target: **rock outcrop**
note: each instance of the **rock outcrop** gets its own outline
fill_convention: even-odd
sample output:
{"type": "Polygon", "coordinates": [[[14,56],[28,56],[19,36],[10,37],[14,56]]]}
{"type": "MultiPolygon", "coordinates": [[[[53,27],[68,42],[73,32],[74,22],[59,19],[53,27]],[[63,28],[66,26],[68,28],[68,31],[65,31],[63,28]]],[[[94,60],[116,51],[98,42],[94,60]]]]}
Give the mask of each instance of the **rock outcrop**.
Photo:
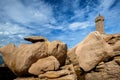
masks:
{"type": "Polygon", "coordinates": [[[60,66],[63,66],[65,63],[67,56],[67,45],[63,43],[60,41],[54,41],[48,44],[48,55],[52,55],[56,57],[60,63],[60,66]]]}
{"type": "Polygon", "coordinates": [[[5,54],[4,51],[10,51],[8,50],[12,47],[10,47],[7,49],[3,47],[3,48],[4,49],[0,49],[0,51],[2,50],[2,52],[1,53],[5,55],[2,55],[4,60],[5,60],[5,62],[10,69],[17,75],[20,75],[27,74],[28,70],[31,65],[32,64],[38,60],[38,59],[43,58],[48,56],[47,53],[47,45],[46,43],[42,43],[38,42],[39,43],[31,44],[24,44],[23,46],[23,44],[17,47],[15,48],[17,49],[11,50],[13,51],[8,54],[5,54]]]}
{"type": "Polygon", "coordinates": [[[49,40],[41,36],[27,36],[29,37],[25,37],[24,40],[29,41],[33,43],[40,42],[44,42],[49,40]]]}
{"type": "Polygon", "coordinates": [[[48,71],[45,73],[39,75],[38,78],[31,77],[17,78],[13,80],[77,80],[77,76],[76,75],[72,64],[69,65],[67,65],[60,67],[60,69],[56,71],[48,71]]]}
{"type": "MultiPolygon", "coordinates": [[[[67,51],[67,45],[64,43],[60,41],[53,41],[51,42],[46,39],[46,38],[39,36],[31,36],[24,39],[33,43],[31,44],[20,44],[17,48],[14,44],[10,44],[6,46],[0,48],[0,51],[4,60],[6,66],[5,66],[0,69],[8,69],[8,68],[13,72],[12,75],[11,79],[18,80],[120,80],[120,34],[111,34],[113,35],[100,34],[99,32],[95,31],[96,32],[91,32],[83,41],[79,43],[74,47],[67,51]]],[[[4,79],[5,78],[1,78],[1,73],[0,75],[0,79],[4,79]]],[[[5,71],[1,72],[4,73],[4,72],[5,71]]]]}
{"type": "Polygon", "coordinates": [[[2,56],[4,61],[8,66],[9,68],[13,59],[12,56],[13,58],[12,53],[16,48],[14,44],[10,44],[1,48],[0,49],[0,53],[2,53],[2,56]]]}
{"type": "Polygon", "coordinates": [[[120,63],[119,65],[120,61],[120,56],[118,57],[113,57],[115,58],[111,61],[107,62],[102,62],[98,64],[94,70],[89,73],[88,72],[85,76],[85,80],[119,80],[120,78],[120,63]]]}
{"type": "Polygon", "coordinates": [[[109,35],[102,35],[104,39],[108,44],[112,46],[114,53],[114,55],[120,55],[120,34],[111,34],[109,35]]]}
{"type": "Polygon", "coordinates": [[[76,80],[77,78],[77,77],[74,70],[73,65],[65,65],[67,66],[61,67],[61,70],[55,71],[49,71],[43,74],[40,74],[39,77],[41,79],[54,80],[76,80]]]}
{"type": "Polygon", "coordinates": [[[39,75],[48,71],[54,71],[59,69],[60,64],[58,60],[53,56],[51,56],[37,60],[37,62],[33,63],[29,69],[28,72],[35,75],[39,75]]]}
{"type": "Polygon", "coordinates": [[[1,51],[4,60],[7,66],[17,75],[19,75],[19,76],[28,74],[28,70],[32,64],[36,62],[38,60],[42,58],[48,57],[49,56],[53,56],[59,61],[60,65],[61,66],[65,64],[65,62],[67,55],[67,48],[66,44],[60,41],[52,41],[54,42],[45,41],[41,42],[39,41],[37,42],[36,42],[32,44],[21,44],[17,47],[16,47],[12,44],[8,45],[4,47],[0,48],[0,53],[1,51]]]}
{"type": "Polygon", "coordinates": [[[67,55],[68,53],[68,57],[70,61],[74,66],[78,66],[79,64],[78,60],[77,60],[75,52],[78,45],[76,45],[76,46],[72,48],[69,50],[68,49],[67,55]]]}
{"type": "Polygon", "coordinates": [[[102,35],[104,39],[108,44],[113,45],[117,42],[120,41],[120,34],[102,34],[102,35]]]}
{"type": "Polygon", "coordinates": [[[79,66],[85,71],[89,71],[95,67],[98,63],[112,56],[113,54],[113,50],[111,46],[107,44],[100,33],[96,31],[97,32],[93,32],[88,35],[77,47],[75,53],[77,56],[77,58],[79,62],[79,66]]]}
{"type": "Polygon", "coordinates": [[[89,34],[83,41],[79,43],[68,51],[68,53],[67,53],[70,59],[70,61],[74,66],[75,72],[76,70],[77,78],[79,80],[110,80],[119,80],[120,78],[118,75],[120,75],[119,72],[120,74],[120,34],[110,34],[112,35],[101,34],[98,32],[93,32],[89,34]]]}
{"type": "Polygon", "coordinates": [[[114,34],[106,35],[104,34],[102,35],[104,39],[106,42],[107,43],[111,46],[113,50],[113,54],[107,61],[103,61],[99,63],[99,64],[94,67],[95,68],[90,71],[91,72],[86,73],[85,78],[85,80],[119,80],[120,78],[119,74],[120,76],[120,43],[119,45],[120,41],[120,34],[114,34]]]}

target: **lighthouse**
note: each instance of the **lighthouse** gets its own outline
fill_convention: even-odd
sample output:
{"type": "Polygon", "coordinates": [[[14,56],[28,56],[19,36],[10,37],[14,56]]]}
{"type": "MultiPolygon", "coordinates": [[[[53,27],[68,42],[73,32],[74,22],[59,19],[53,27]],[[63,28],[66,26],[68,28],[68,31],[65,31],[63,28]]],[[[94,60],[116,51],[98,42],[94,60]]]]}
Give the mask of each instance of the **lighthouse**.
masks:
{"type": "Polygon", "coordinates": [[[100,32],[101,34],[105,34],[104,27],[104,17],[99,14],[99,16],[95,19],[96,27],[96,31],[100,32]]]}

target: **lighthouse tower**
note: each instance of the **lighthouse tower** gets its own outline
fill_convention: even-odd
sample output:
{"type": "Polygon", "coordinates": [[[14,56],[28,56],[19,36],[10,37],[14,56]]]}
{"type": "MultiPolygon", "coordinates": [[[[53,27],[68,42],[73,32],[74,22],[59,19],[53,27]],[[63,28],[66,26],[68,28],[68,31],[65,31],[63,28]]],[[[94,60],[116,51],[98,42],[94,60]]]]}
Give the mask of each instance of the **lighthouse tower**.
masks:
{"type": "Polygon", "coordinates": [[[99,14],[99,16],[95,19],[96,27],[96,31],[98,31],[102,34],[105,34],[104,27],[104,17],[99,14]]]}

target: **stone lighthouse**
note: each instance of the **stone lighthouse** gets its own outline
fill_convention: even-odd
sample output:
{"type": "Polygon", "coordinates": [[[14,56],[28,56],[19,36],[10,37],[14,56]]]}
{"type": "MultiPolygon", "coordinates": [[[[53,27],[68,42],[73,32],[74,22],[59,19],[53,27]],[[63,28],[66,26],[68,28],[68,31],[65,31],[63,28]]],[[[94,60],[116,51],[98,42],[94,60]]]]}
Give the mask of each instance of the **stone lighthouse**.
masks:
{"type": "Polygon", "coordinates": [[[105,34],[104,27],[104,17],[99,14],[99,16],[95,19],[96,27],[96,31],[98,31],[102,34],[105,34]]]}

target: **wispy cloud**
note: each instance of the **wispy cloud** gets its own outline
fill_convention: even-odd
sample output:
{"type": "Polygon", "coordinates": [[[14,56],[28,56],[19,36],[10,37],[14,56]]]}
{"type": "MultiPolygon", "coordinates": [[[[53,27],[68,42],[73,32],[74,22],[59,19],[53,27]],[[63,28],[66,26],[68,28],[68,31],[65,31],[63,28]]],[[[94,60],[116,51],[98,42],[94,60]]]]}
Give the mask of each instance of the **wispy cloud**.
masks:
{"type": "Polygon", "coordinates": [[[13,43],[17,44],[21,42],[25,42],[23,40],[23,38],[29,34],[26,33],[33,33],[31,31],[27,29],[16,24],[6,23],[1,23],[0,26],[0,36],[1,42],[0,40],[0,45],[2,45],[2,46],[13,42],[13,43]]]}
{"type": "Polygon", "coordinates": [[[69,48],[81,41],[88,33],[95,30],[95,25],[94,20],[99,13],[101,13],[104,17],[105,15],[105,28],[107,33],[120,33],[120,28],[119,30],[120,24],[119,22],[120,18],[120,10],[119,4],[120,6],[120,1],[118,0],[70,0],[72,1],[66,0],[20,0],[1,0],[0,3],[0,44],[3,45],[11,43],[14,43],[18,44],[22,42],[24,42],[23,39],[23,37],[30,35],[38,35],[47,37],[49,40],[53,40],[58,39],[63,41],[68,44],[68,46],[69,48]]]}
{"type": "Polygon", "coordinates": [[[26,24],[30,24],[32,23],[37,24],[41,24],[50,22],[50,18],[52,23],[53,21],[54,23],[54,20],[52,16],[53,15],[52,8],[48,5],[41,1],[39,1],[39,3],[36,1],[35,1],[32,3],[28,5],[24,5],[20,0],[10,0],[12,1],[6,0],[4,0],[0,3],[2,4],[0,8],[2,8],[3,12],[12,20],[19,23],[26,24]],[[14,6],[13,4],[14,2],[14,6]]]}
{"type": "Polygon", "coordinates": [[[88,27],[94,26],[95,25],[91,23],[86,21],[87,22],[75,22],[70,24],[69,29],[73,30],[86,29],[88,27]]]}

